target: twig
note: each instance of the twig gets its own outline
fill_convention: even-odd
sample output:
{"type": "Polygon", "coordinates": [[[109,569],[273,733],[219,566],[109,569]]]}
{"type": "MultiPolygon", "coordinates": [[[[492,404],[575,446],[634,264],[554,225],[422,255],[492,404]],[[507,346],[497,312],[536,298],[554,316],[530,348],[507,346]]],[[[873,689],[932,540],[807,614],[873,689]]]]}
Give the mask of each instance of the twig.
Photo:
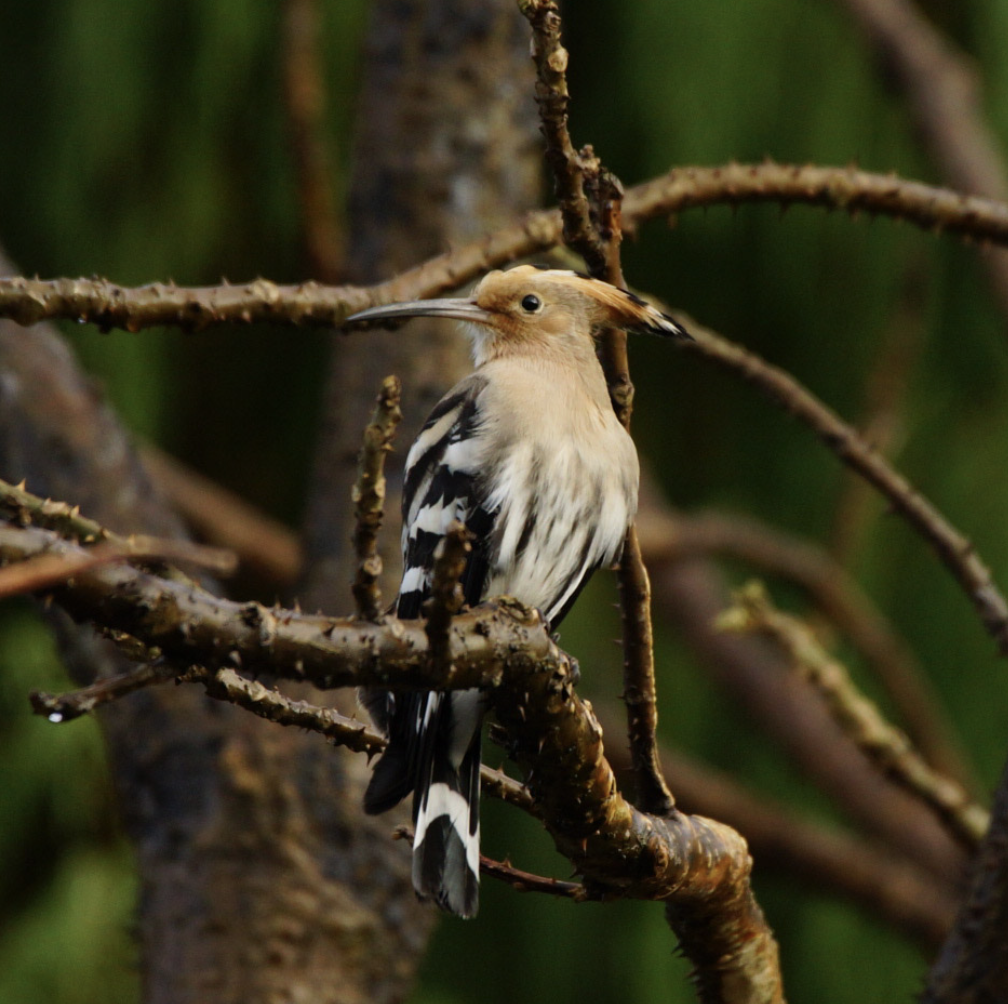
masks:
{"type": "Polygon", "coordinates": [[[568,130],[569,93],[566,80],[568,54],[561,41],[561,20],[556,4],[551,0],[519,0],[519,8],[532,27],[532,57],[536,65],[537,77],[535,92],[543,134],[546,140],[546,159],[553,175],[555,192],[560,210],[563,242],[583,256],[593,276],[602,270],[605,256],[586,194],[586,175],[599,172],[600,164],[589,146],[579,152],[574,149],[568,130]]]}
{"type": "MultiPolygon", "coordinates": [[[[532,54],[537,68],[536,94],[562,218],[564,242],[585,259],[590,274],[625,289],[620,261],[622,187],[618,179],[604,168],[589,146],[576,153],[570,139],[567,122],[569,97],[566,80],[567,54],[560,41],[560,18],[554,0],[520,0],[519,6],[533,28],[532,54]]],[[[657,713],[649,580],[640,553],[635,527],[629,528],[617,572],[624,647],[624,691],[638,807],[661,816],[673,811],[674,799],[662,775],[657,755],[657,713]]],[[[634,389],[629,374],[625,332],[613,329],[601,333],[600,354],[615,412],[629,432],[634,389]]]]}
{"type": "Polygon", "coordinates": [[[653,567],[699,555],[723,555],[736,558],[801,587],[820,611],[866,659],[895,705],[913,740],[930,761],[968,787],[970,775],[954,737],[954,730],[910,649],[857,583],[824,549],[750,517],[709,512],[678,516],[643,497],[636,520],[646,561],[653,567]]]}
{"type": "MultiPolygon", "coordinates": [[[[481,854],[480,859],[480,873],[503,882],[517,892],[537,892],[578,901],[588,900],[588,893],[583,885],[542,876],[514,868],[508,861],[500,862],[481,854]]],[[[411,843],[414,839],[414,829],[407,825],[399,825],[393,832],[393,838],[411,843]]]]}
{"type": "Polygon", "coordinates": [[[353,500],[355,504],[355,526],[353,538],[357,561],[357,569],[352,587],[358,614],[364,620],[374,621],[380,617],[382,604],[379,583],[383,567],[377,544],[377,536],[381,526],[386,492],[384,469],[385,456],[391,449],[396,428],[402,417],[400,406],[401,385],[398,377],[390,376],[383,381],[371,422],[365,429],[357,482],[353,490],[353,500]]]}
{"type": "MultiPolygon", "coordinates": [[[[642,555],[636,525],[628,529],[617,571],[624,656],[623,697],[627,710],[628,739],[640,808],[658,815],[666,815],[674,810],[675,800],[666,782],[658,756],[657,733],[658,720],[651,604],[651,585],[642,555]]],[[[622,289],[626,286],[620,262],[622,187],[614,176],[601,168],[587,180],[593,188],[592,204],[596,210],[598,231],[604,255],[603,278],[622,289]]],[[[634,390],[629,373],[626,331],[609,329],[602,333],[600,355],[614,407],[623,426],[629,431],[632,413],[634,390]]]]}
{"type": "Polygon", "coordinates": [[[908,222],[932,232],[953,234],[971,241],[1008,245],[1008,205],[999,200],[968,195],[952,189],[928,185],[891,174],[870,173],[856,168],[783,164],[767,161],[757,164],[733,164],[711,167],[682,167],[628,189],[623,205],[624,227],[698,207],[772,202],[783,206],[802,204],[842,210],[855,217],[862,214],[883,215],[908,222]]]}
{"type": "Polygon", "coordinates": [[[890,502],[894,511],[900,514],[932,548],[964,590],[976,609],[986,630],[996,640],[1001,655],[1008,655],[1008,604],[993,579],[989,569],[975,551],[972,544],[956,530],[934,506],[880,456],[848,425],[793,377],[749,351],[692,322],[686,322],[695,340],[681,343],[683,350],[693,351],[742,376],[762,389],[774,401],[814,430],[828,447],[845,463],[878,489],[890,502]]]}
{"type": "Polygon", "coordinates": [[[334,709],[287,697],[275,689],[241,675],[233,669],[221,667],[211,671],[201,666],[194,666],[180,679],[202,683],[208,696],[240,707],[276,724],[300,728],[319,733],[337,745],[372,756],[384,749],[386,742],[384,737],[368,728],[365,723],[346,717],[334,709]]]}
{"type": "Polygon", "coordinates": [[[231,552],[195,544],[182,540],[167,540],[140,535],[136,535],[124,539],[106,540],[89,548],[85,553],[71,557],[56,555],[40,555],[27,561],[0,569],[0,598],[38,591],[66,581],[82,571],[112,562],[163,562],[185,564],[210,571],[216,575],[227,576],[234,574],[237,566],[237,557],[231,552]]]}
{"type": "Polygon", "coordinates": [[[471,550],[470,535],[462,523],[454,522],[436,547],[429,598],[424,602],[425,628],[432,665],[441,672],[447,672],[451,664],[449,634],[453,617],[461,610],[464,600],[460,579],[464,571],[467,558],[471,550]]]}
{"type": "Polygon", "coordinates": [[[624,549],[617,572],[624,648],[623,698],[627,712],[628,737],[638,798],[643,809],[664,816],[674,809],[675,801],[666,781],[658,759],[657,738],[658,721],[651,614],[651,590],[649,577],[641,555],[635,526],[630,527],[624,545],[624,549]]]}
{"type": "Polygon", "coordinates": [[[314,282],[282,286],[261,278],[247,284],[186,288],[160,282],[136,288],[122,287],[103,279],[60,279],[48,281],[17,277],[0,279],[0,314],[26,326],[46,319],[67,318],[95,324],[103,331],[119,328],[133,332],[159,325],[173,325],[192,333],[214,325],[268,322],[327,328],[340,325],[347,315],[371,305],[373,299],[366,288],[347,286],[324,287],[314,282]]]}
{"type": "Polygon", "coordinates": [[[113,535],[98,523],[81,515],[80,506],[72,506],[64,502],[41,498],[27,491],[24,482],[14,485],[0,481],[0,517],[17,525],[33,525],[52,530],[61,536],[86,544],[94,544],[101,541],[115,539],[113,535]]]}
{"type": "MultiPolygon", "coordinates": [[[[222,667],[213,670],[197,665],[182,669],[165,661],[157,660],[83,688],[57,695],[34,690],[29,696],[34,713],[47,716],[52,723],[62,723],[92,712],[101,705],[117,700],[146,687],[170,681],[201,683],[210,697],[239,707],[276,724],[318,733],[339,746],[371,756],[383,750],[387,742],[384,736],[368,728],[366,724],[343,715],[334,709],[291,698],[274,689],[242,676],[232,668],[222,667]]],[[[520,783],[497,769],[482,765],[481,770],[482,788],[485,794],[497,798],[533,815],[537,814],[528,790],[520,783]]]]}
{"type": "Polygon", "coordinates": [[[237,557],[228,550],[196,544],[180,539],[168,539],[142,535],[120,536],[81,514],[80,507],[35,496],[26,490],[24,483],[13,485],[0,479],[0,518],[16,525],[33,525],[50,529],[61,536],[90,546],[88,550],[75,555],[71,563],[61,562],[59,556],[37,555],[28,571],[9,569],[7,575],[0,573],[0,580],[7,576],[15,586],[21,580],[25,585],[20,591],[37,590],[95,565],[116,561],[147,561],[187,564],[224,576],[235,574],[237,557]]]}
{"type": "Polygon", "coordinates": [[[41,691],[33,691],[28,695],[34,713],[46,716],[51,723],[63,723],[92,712],[96,707],[116,700],[149,686],[170,681],[179,675],[179,668],[164,662],[155,661],[138,666],[118,675],[101,679],[90,685],[64,694],[53,694],[41,691]]]}
{"type": "Polygon", "coordinates": [[[0,519],[22,526],[33,525],[51,530],[60,536],[92,547],[85,553],[93,555],[99,545],[108,544],[107,554],[114,555],[118,551],[124,559],[157,560],[191,564],[224,575],[234,574],[237,558],[230,550],[200,545],[183,540],[154,537],[143,535],[121,536],[112,532],[94,520],[82,515],[79,506],[72,506],[64,502],[41,498],[27,491],[23,482],[15,486],[0,479],[0,519]]]}
{"type": "Polygon", "coordinates": [[[317,0],[286,0],[283,6],[283,23],[284,101],[293,156],[302,228],[312,276],[322,281],[333,282],[338,278],[342,269],[345,250],[340,223],[332,195],[332,162],[326,142],[332,134],[325,124],[325,93],[319,57],[319,12],[317,0]]]}
{"type": "Polygon", "coordinates": [[[481,767],[481,789],[483,793],[507,802],[527,813],[538,818],[540,813],[532,798],[528,788],[499,769],[489,767],[483,763],[481,767]]]}
{"type": "Polygon", "coordinates": [[[503,882],[516,892],[537,892],[581,902],[589,899],[589,892],[583,884],[541,876],[515,868],[507,861],[501,862],[480,854],[480,873],[489,876],[503,882]]]}
{"type": "Polygon", "coordinates": [[[988,812],[970,800],[962,787],[930,768],[914,749],[906,735],[885,721],[877,708],[860,693],[841,664],[827,655],[811,631],[798,620],[773,608],[762,586],[752,583],[736,595],[736,606],[726,611],[719,620],[720,629],[741,632],[758,632],[774,639],[792,658],[796,666],[822,693],[834,718],[845,732],[886,774],[930,806],[968,850],[974,850],[990,824],[988,812]]]}

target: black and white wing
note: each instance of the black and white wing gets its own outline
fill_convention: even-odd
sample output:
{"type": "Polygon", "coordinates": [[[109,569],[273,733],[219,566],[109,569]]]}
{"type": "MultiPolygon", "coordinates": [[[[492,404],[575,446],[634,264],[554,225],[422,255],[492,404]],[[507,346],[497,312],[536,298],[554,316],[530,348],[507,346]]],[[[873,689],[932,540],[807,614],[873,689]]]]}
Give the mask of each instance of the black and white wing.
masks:
{"type": "MultiPolygon", "coordinates": [[[[417,893],[459,916],[474,916],[478,903],[479,863],[479,775],[483,698],[478,690],[370,696],[367,706],[388,732],[389,744],[375,768],[365,796],[365,810],[371,813],[384,812],[413,790],[414,843],[413,880],[417,893]]],[[[483,505],[482,473],[484,444],[480,436],[479,395],[486,382],[475,375],[462,382],[437,405],[425,424],[408,455],[403,494],[403,539],[404,571],[397,604],[397,616],[406,619],[421,617],[423,601],[429,596],[435,548],[456,519],[471,531],[474,544],[461,582],[465,599],[472,606],[483,600],[491,559],[494,516],[483,505]]]]}

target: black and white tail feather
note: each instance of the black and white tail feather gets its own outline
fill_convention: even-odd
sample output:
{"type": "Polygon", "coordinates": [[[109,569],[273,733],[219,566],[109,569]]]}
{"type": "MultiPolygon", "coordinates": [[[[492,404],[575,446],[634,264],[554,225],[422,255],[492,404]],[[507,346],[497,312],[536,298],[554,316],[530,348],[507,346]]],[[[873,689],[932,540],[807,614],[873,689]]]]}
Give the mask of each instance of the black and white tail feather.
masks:
{"type": "MultiPolygon", "coordinates": [[[[461,582],[466,603],[473,606],[491,596],[509,594],[540,610],[552,629],[560,623],[594,570],[615,561],[636,508],[639,470],[633,443],[615,418],[591,335],[602,324],[688,338],[679,324],[633,295],[575,273],[521,266],[486,276],[469,299],[420,301],[370,309],[350,320],[374,320],[423,315],[453,317],[469,323],[477,369],[438,403],[408,454],[403,495],[403,576],[395,612],[402,619],[418,618],[430,588],[435,548],[456,520],[469,530],[474,543],[461,582]]],[[[412,791],[414,824],[413,881],[417,894],[462,917],[474,917],[478,906],[480,837],[479,816],[481,725],[486,702],[478,689],[420,694],[367,693],[363,700],[389,741],[366,789],[364,807],[370,814],[388,810],[412,791]]]]}

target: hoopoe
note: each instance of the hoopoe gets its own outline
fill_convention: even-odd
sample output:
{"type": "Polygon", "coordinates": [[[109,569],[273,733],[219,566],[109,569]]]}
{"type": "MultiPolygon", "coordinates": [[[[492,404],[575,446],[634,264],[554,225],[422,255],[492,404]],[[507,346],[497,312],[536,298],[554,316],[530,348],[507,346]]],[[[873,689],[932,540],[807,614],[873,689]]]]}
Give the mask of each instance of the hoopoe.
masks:
{"type": "MultiPolygon", "coordinates": [[[[404,302],[367,309],[347,319],[353,322],[428,316],[458,319],[471,339],[475,371],[455,386],[432,411],[407,457],[402,503],[404,571],[395,609],[399,618],[418,618],[429,591],[435,549],[452,522],[461,521],[472,534],[473,546],[461,582],[468,605],[505,593],[540,611],[552,630],[558,626],[595,569],[614,562],[637,508],[639,465],[634,444],[614,413],[592,335],[605,326],[682,338],[690,337],[678,323],[631,293],[573,272],[525,266],[488,273],[467,298],[404,302]]],[[[363,702],[390,740],[372,775],[363,803],[368,814],[387,811],[412,791],[414,824],[413,883],[418,895],[461,917],[474,917],[478,907],[480,752],[484,698],[479,690],[409,694],[370,692],[363,702]]]]}

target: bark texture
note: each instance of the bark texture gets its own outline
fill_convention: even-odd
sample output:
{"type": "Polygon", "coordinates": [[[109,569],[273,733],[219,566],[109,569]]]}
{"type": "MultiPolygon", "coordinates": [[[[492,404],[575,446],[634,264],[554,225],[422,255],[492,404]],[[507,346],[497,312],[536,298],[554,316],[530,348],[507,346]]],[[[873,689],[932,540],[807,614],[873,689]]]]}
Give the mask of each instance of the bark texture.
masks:
{"type": "MultiPolygon", "coordinates": [[[[401,1000],[412,982],[433,917],[413,900],[404,846],[389,839],[393,820],[366,820],[358,808],[365,765],[320,741],[208,701],[191,688],[157,688],[101,712],[127,830],[135,842],[142,886],[138,925],[146,1001],[161,1004],[304,1001],[320,1004],[401,1000]]],[[[493,227],[535,202],[537,170],[527,37],[518,12],[491,1],[376,3],[367,54],[353,186],[351,261],[358,277],[375,277],[493,227]]],[[[72,498],[114,530],[171,536],[181,525],[158,501],[127,438],[56,334],[47,329],[22,330],[5,321],[0,328],[1,473],[55,497],[72,498]]],[[[349,606],[351,492],[361,431],[382,377],[396,371],[406,379],[407,439],[424,412],[467,366],[465,346],[451,332],[414,329],[408,339],[395,334],[338,342],[307,523],[306,601],[335,610],[349,606]]],[[[92,636],[64,622],[60,632],[79,681],[122,670],[118,657],[92,636]]]]}
{"type": "MultiPolygon", "coordinates": [[[[390,895],[379,851],[349,861],[341,851],[353,840],[332,805],[340,780],[337,760],[317,737],[304,737],[210,702],[186,688],[156,688],[103,710],[100,716],[126,828],[135,845],[142,889],[137,919],[145,1000],[157,1004],[204,1001],[344,1001],[391,999],[381,993],[393,980],[404,984],[412,973],[412,962],[374,956],[364,934],[370,913],[355,902],[354,890],[364,875],[376,901],[390,895]]],[[[178,536],[182,525],[158,500],[124,431],[56,333],[41,326],[27,330],[0,323],[0,467],[9,478],[24,478],[42,494],[79,499],[83,509],[118,531],[178,536]]],[[[81,682],[123,671],[125,662],[90,631],[52,615],[71,673],[81,682]]]]}
{"type": "Polygon", "coordinates": [[[1008,945],[1004,936],[1008,926],[1008,767],[1007,765],[994,798],[990,828],[973,862],[970,886],[953,929],[931,971],[921,1004],[991,1004],[1008,999],[1008,945]]]}

